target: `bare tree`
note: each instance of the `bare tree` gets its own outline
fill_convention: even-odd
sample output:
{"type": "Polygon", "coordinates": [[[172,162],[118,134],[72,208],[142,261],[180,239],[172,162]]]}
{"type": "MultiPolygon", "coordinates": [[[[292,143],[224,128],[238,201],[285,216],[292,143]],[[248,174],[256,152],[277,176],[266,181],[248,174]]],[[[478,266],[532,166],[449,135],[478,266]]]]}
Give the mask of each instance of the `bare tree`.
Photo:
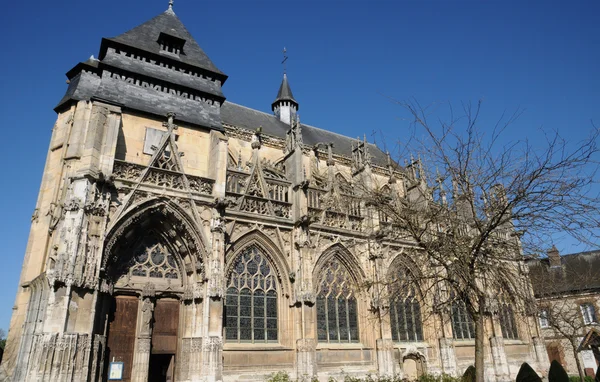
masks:
{"type": "Polygon", "coordinates": [[[421,277],[429,290],[435,291],[435,309],[445,309],[462,303],[472,319],[475,330],[475,365],[478,382],[484,381],[484,317],[497,309],[500,296],[522,311],[533,299],[523,260],[523,253],[539,252],[539,248],[546,247],[555,233],[569,235],[585,242],[593,241],[597,236],[596,229],[599,225],[600,199],[590,193],[595,180],[598,130],[593,129],[589,138],[572,146],[557,134],[545,135],[543,141],[533,144],[525,139],[506,144],[501,138],[506,127],[518,117],[518,112],[493,126],[479,126],[480,103],[473,107],[469,104],[463,106],[461,116],[455,117],[450,107],[450,119],[446,122],[431,117],[430,110],[414,102],[398,102],[409,113],[414,131],[412,137],[399,152],[416,154],[405,167],[403,195],[392,194],[387,187],[363,187],[361,191],[368,205],[373,206],[385,220],[380,235],[413,243],[423,262],[419,268],[425,270],[421,277]]]}

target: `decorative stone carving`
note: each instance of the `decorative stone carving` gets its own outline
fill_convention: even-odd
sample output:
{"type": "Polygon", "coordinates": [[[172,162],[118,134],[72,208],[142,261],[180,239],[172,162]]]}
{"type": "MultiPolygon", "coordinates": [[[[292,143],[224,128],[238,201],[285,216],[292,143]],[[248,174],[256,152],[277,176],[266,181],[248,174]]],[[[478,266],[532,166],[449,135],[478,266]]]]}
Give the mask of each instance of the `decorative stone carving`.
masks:
{"type": "Polygon", "coordinates": [[[138,338],[138,345],[137,343],[138,348],[137,349],[139,353],[149,353],[151,349],[151,338],[138,338]]]}
{"type": "Polygon", "coordinates": [[[155,285],[152,283],[148,282],[143,286],[142,291],[141,293],[142,297],[154,297],[156,296],[156,292],[155,285]]]}
{"type": "Polygon", "coordinates": [[[151,334],[153,314],[154,308],[154,304],[150,298],[146,297],[142,302],[141,315],[141,319],[140,334],[145,336],[149,336],[151,334]]]}
{"type": "Polygon", "coordinates": [[[297,352],[297,376],[298,380],[305,381],[311,380],[317,374],[316,350],[317,342],[315,339],[307,338],[297,340],[296,344],[297,352]]]}
{"type": "Polygon", "coordinates": [[[82,202],[79,198],[75,197],[74,197],[70,199],[63,205],[63,209],[66,211],[76,211],[82,208],[82,202]]]}

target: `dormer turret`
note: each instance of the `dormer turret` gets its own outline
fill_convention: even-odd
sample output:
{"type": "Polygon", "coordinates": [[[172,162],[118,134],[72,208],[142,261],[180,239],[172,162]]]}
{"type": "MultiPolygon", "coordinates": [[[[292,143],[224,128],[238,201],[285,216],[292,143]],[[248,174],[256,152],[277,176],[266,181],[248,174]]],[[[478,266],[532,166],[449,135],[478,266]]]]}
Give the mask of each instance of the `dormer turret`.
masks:
{"type": "Polygon", "coordinates": [[[287,79],[287,75],[284,73],[282,82],[276,99],[272,104],[272,109],[275,115],[283,122],[290,125],[293,118],[295,118],[298,110],[299,106],[294,98],[290,87],[287,79]]]}

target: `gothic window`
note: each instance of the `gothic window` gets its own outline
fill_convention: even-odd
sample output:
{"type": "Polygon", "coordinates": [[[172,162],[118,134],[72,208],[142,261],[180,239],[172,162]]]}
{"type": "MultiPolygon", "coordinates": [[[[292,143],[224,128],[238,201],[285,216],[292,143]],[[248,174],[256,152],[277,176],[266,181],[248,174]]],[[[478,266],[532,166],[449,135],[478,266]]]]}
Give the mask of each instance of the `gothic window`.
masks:
{"type": "Polygon", "coordinates": [[[268,183],[269,198],[277,201],[288,202],[288,186],[286,185],[277,184],[273,183],[268,183]]]}
{"type": "Polygon", "coordinates": [[[595,308],[591,303],[585,303],[580,305],[580,309],[582,314],[583,320],[586,325],[597,323],[595,308]]]}
{"type": "Polygon", "coordinates": [[[506,339],[518,339],[518,332],[512,307],[508,304],[501,304],[499,312],[499,319],[503,337],[506,339]]]}
{"type": "Polygon", "coordinates": [[[132,276],[153,278],[166,279],[179,279],[179,273],[175,257],[170,253],[165,246],[158,242],[156,238],[152,237],[142,242],[138,248],[134,255],[133,264],[130,270],[132,276]]]}
{"type": "Polygon", "coordinates": [[[473,320],[467,310],[465,305],[463,301],[454,301],[451,305],[451,318],[453,330],[453,335],[454,339],[475,339],[475,333],[473,320]]]}
{"type": "Polygon", "coordinates": [[[356,299],[351,276],[347,270],[337,259],[333,258],[324,266],[322,271],[318,280],[318,290],[316,303],[317,313],[318,340],[321,342],[340,343],[359,342],[357,311],[357,299],[356,299]]]}
{"type": "Polygon", "coordinates": [[[234,265],[228,280],[225,303],[225,337],[227,342],[277,342],[278,338],[277,309],[277,290],[276,277],[269,262],[257,246],[253,245],[244,250],[239,256],[234,265]]]}
{"type": "Polygon", "coordinates": [[[541,328],[548,328],[550,327],[549,318],[549,313],[547,309],[543,309],[540,311],[539,318],[539,323],[541,328]]]}
{"type": "Polygon", "coordinates": [[[397,282],[392,285],[392,297],[390,305],[390,314],[392,334],[392,340],[397,341],[406,342],[423,341],[421,314],[420,305],[413,286],[405,271],[401,270],[397,274],[397,282]]]}

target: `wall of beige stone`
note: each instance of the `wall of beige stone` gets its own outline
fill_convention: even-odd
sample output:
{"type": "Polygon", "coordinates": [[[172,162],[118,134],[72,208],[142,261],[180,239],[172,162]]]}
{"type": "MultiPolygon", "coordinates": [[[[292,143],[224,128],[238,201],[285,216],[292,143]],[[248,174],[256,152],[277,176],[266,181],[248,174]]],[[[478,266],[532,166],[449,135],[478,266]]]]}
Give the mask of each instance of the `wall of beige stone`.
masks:
{"type": "MultiPolygon", "coordinates": [[[[279,302],[279,340],[277,345],[254,345],[223,343],[223,371],[228,378],[267,370],[294,369],[298,364],[298,340],[316,339],[317,325],[314,305],[304,303],[299,297],[302,281],[312,285],[324,257],[332,250],[340,250],[352,266],[351,273],[357,286],[360,340],[357,344],[317,344],[314,350],[314,363],[320,377],[336,374],[341,369],[360,372],[376,372],[386,366],[378,362],[378,357],[390,356],[397,363],[387,368],[386,373],[403,372],[404,360],[422,357],[426,372],[462,373],[473,361],[473,343],[452,340],[450,319],[430,310],[431,300],[424,308],[424,342],[391,344],[390,322],[385,312],[381,315],[371,309],[373,295],[362,287],[368,279],[388,277],[387,272],[397,257],[411,257],[400,245],[386,247],[382,259],[373,262],[370,251],[372,245],[365,235],[322,228],[311,232],[312,247],[300,248],[296,246],[299,229],[294,223],[273,217],[229,214],[223,227],[231,242],[250,244],[255,240],[267,248],[280,275],[279,302]],[[299,274],[302,267],[302,276],[292,283],[289,276],[293,271],[299,274]]],[[[147,127],[166,132],[163,119],[120,110],[113,106],[83,101],[59,114],[53,133],[37,205],[38,217],[33,221],[20,283],[25,285],[46,270],[47,259],[53,256],[52,247],[60,252],[67,243],[55,233],[75,222],[86,229],[89,219],[76,211],[64,212],[68,219],[58,219],[57,210],[72,196],[87,197],[95,178],[111,175],[114,158],[147,167],[152,155],[143,152],[147,127]]],[[[205,240],[207,277],[217,277],[219,272],[225,273],[243,245],[225,249],[222,235],[212,227],[217,212],[210,206],[215,197],[224,197],[228,155],[238,162],[241,155],[243,167],[258,153],[260,159],[275,163],[287,157],[281,148],[263,144],[259,149],[253,148],[250,140],[181,124],[175,132],[184,173],[215,180],[212,198],[198,198],[198,228],[205,240]]],[[[49,333],[91,335],[97,316],[98,291],[62,285],[49,295],[43,331],[49,333]]],[[[222,300],[210,294],[208,284],[202,284],[202,298],[181,305],[179,334],[180,346],[196,339],[222,338],[222,300]]],[[[314,151],[306,150],[297,157],[285,159],[287,164],[301,163],[289,172],[296,179],[301,179],[305,171],[309,178],[314,170],[327,175],[341,173],[349,182],[353,175],[348,161],[337,161],[330,167],[322,152],[315,167],[314,151]]],[[[3,367],[10,372],[15,367],[22,327],[30,296],[26,286],[18,291],[3,367]]],[[[210,352],[204,344],[200,354],[197,345],[189,345],[196,349],[195,355],[176,367],[191,380],[205,371],[189,366],[202,364],[204,369],[221,367],[218,360],[208,361],[209,354],[218,358],[220,353],[210,352]]],[[[536,361],[531,352],[531,331],[521,330],[525,334],[521,341],[504,345],[512,375],[515,362],[525,360],[536,361]]],[[[307,212],[306,201],[300,189],[290,192],[291,199],[299,204],[293,214],[296,219],[307,212]]],[[[366,173],[375,188],[388,184],[389,176],[382,170],[372,171],[368,167],[366,173]]],[[[99,234],[102,238],[115,223],[116,207],[109,220],[102,220],[103,227],[99,234]]],[[[491,380],[495,374],[488,342],[485,359],[492,371],[486,373],[491,380]]],[[[155,196],[171,198],[182,193],[157,189],[155,196]]],[[[404,183],[400,180],[390,184],[398,194],[405,195],[404,183]]],[[[376,215],[366,216],[375,230],[380,223],[376,215]]],[[[137,354],[137,364],[143,366],[145,361],[137,354]]],[[[202,378],[219,378],[217,373],[202,378]]],[[[71,243],[80,240],[72,237],[71,243]]]]}

